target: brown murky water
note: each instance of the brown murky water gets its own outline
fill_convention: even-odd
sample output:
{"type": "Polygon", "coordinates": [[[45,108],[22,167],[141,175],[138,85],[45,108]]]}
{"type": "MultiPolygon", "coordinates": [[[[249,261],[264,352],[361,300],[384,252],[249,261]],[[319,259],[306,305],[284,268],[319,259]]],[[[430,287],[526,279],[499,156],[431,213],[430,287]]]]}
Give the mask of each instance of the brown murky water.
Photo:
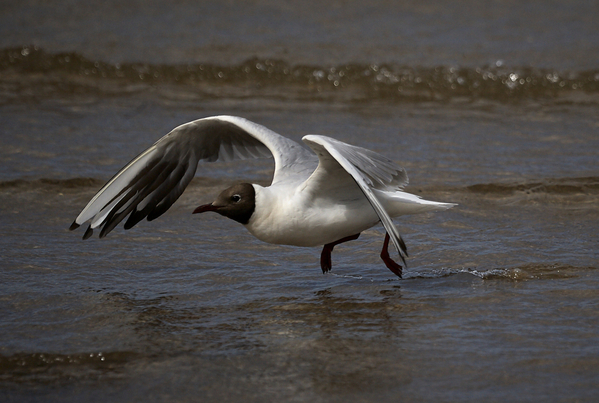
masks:
{"type": "Polygon", "coordinates": [[[4,5],[0,20],[0,206],[0,401],[341,401],[596,401],[599,391],[599,276],[597,255],[599,214],[599,35],[593,25],[599,11],[586,1],[570,4],[493,2],[478,8],[473,2],[402,4],[377,2],[364,5],[340,2],[304,5],[262,2],[205,4],[154,2],[138,9],[130,5],[4,5]],[[179,123],[222,113],[244,116],[299,141],[305,133],[323,134],[381,152],[406,167],[411,181],[407,190],[430,199],[460,204],[447,212],[396,219],[411,254],[403,281],[394,277],[378,258],[384,232],[378,227],[335,249],[332,273],[322,276],[318,261],[320,250],[268,245],[255,240],[239,225],[215,215],[191,216],[191,211],[237,179],[268,184],[272,161],[202,165],[194,182],[173,208],[159,220],[84,242],[67,227],[97,189],[132,157],[179,123]]]}

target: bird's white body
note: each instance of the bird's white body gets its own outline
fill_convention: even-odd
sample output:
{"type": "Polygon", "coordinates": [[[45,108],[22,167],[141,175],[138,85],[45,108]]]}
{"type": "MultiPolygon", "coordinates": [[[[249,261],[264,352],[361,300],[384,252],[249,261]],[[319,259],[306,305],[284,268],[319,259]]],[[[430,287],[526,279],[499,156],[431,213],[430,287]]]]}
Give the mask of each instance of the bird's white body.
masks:
{"type": "Polygon", "coordinates": [[[242,118],[230,116],[216,116],[193,121],[177,127],[129,163],[99,191],[77,217],[70,229],[75,229],[85,221],[92,220],[83,238],[90,237],[94,228],[101,227],[100,237],[104,236],[126,217],[125,229],[130,228],[144,218],[151,220],[161,215],[176,201],[194,176],[199,162],[251,158],[274,157],[275,168],[271,185],[267,187],[245,184],[243,192],[249,191],[253,200],[241,202],[241,194],[227,193],[218,206],[214,204],[202,206],[195,212],[214,211],[240,222],[257,238],[268,243],[302,246],[325,246],[321,260],[323,271],[330,269],[330,252],[335,244],[348,238],[355,239],[359,233],[381,222],[388,234],[381,257],[393,272],[400,275],[401,267],[390,260],[386,251],[389,239],[393,242],[402,259],[407,255],[405,246],[391,219],[395,216],[451,208],[453,204],[428,201],[403,191],[409,180],[405,171],[390,160],[372,151],[347,144],[326,136],[306,135],[302,139],[310,150],[264,127],[242,118]]]}
{"type": "Polygon", "coordinates": [[[377,224],[379,219],[367,200],[357,187],[353,193],[344,194],[343,198],[319,197],[314,198],[309,192],[293,189],[282,192],[278,191],[277,186],[263,187],[253,184],[256,191],[256,210],[246,227],[250,233],[264,242],[307,247],[328,244],[344,237],[358,233],[377,224]]]}
{"type": "MultiPolygon", "coordinates": [[[[265,187],[253,184],[256,191],[256,210],[246,227],[251,234],[265,242],[276,244],[310,247],[327,244],[347,236],[357,234],[378,224],[380,219],[364,195],[354,183],[330,193],[315,195],[300,188],[284,189],[276,185],[265,187]]],[[[404,192],[400,195],[390,192],[374,191],[391,217],[447,209],[453,205],[428,201],[404,192]]]]}

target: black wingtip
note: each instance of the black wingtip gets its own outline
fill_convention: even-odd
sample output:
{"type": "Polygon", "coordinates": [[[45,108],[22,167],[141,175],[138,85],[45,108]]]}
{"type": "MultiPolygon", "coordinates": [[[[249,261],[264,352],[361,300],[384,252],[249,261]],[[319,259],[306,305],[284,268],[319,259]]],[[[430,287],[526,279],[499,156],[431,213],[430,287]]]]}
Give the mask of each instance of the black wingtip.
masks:
{"type": "Polygon", "coordinates": [[[85,232],[82,238],[84,240],[86,240],[90,238],[93,234],[93,230],[90,225],[85,232]]]}
{"type": "MultiPolygon", "coordinates": [[[[405,257],[409,257],[406,244],[401,236],[399,236],[399,244],[405,257]]],[[[405,264],[405,260],[402,255],[402,261],[403,259],[405,264]]],[[[400,255],[401,257],[401,252],[400,255]]]]}
{"type": "Polygon", "coordinates": [[[75,222],[77,221],[74,221],[69,228],[70,231],[72,231],[80,227],[80,225],[75,222]]]}

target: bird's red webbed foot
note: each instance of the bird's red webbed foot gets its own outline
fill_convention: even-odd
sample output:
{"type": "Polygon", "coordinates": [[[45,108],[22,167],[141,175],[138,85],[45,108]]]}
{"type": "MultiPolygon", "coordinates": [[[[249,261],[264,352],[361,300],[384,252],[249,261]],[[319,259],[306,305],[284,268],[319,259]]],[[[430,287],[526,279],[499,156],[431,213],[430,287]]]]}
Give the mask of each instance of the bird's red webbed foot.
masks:
{"type": "Polygon", "coordinates": [[[380,256],[383,261],[387,267],[391,271],[399,277],[402,278],[402,266],[397,263],[390,258],[389,254],[388,249],[390,238],[389,234],[386,233],[382,250],[380,256]]]}
{"type": "Polygon", "coordinates": [[[323,274],[331,270],[332,266],[331,256],[331,252],[333,251],[334,246],[349,241],[357,239],[360,235],[360,233],[345,237],[337,241],[324,245],[321,255],[320,261],[323,274]]]}

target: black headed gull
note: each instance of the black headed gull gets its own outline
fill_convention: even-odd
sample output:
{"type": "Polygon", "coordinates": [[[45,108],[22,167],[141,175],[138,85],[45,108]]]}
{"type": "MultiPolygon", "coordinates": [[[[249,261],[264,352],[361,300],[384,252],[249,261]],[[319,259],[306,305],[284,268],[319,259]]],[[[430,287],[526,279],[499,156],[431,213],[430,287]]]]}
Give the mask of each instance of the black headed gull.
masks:
{"type": "Polygon", "coordinates": [[[331,253],[335,245],[358,238],[361,232],[381,222],[386,231],[381,257],[386,266],[400,278],[403,268],[391,259],[388,252],[389,240],[393,243],[404,263],[407,256],[406,246],[392,221],[392,217],[423,212],[448,209],[455,204],[428,201],[402,191],[409,181],[405,170],[380,154],[327,137],[318,135],[306,135],[302,139],[314,153],[296,143],[260,125],[239,117],[229,116],[216,116],[193,121],[177,127],[131,161],[103,186],[76,218],[70,229],[75,229],[87,221],[92,220],[82,239],[90,238],[95,228],[101,228],[99,237],[104,237],[128,216],[123,228],[129,229],[143,219],[152,220],[163,214],[179,197],[195,175],[199,161],[209,161],[270,157],[274,157],[275,167],[271,186],[265,187],[256,184],[240,183],[221,192],[214,202],[197,207],[193,213],[213,211],[242,224],[257,238],[265,242],[309,247],[324,245],[320,261],[323,274],[331,270],[331,253]]]}

